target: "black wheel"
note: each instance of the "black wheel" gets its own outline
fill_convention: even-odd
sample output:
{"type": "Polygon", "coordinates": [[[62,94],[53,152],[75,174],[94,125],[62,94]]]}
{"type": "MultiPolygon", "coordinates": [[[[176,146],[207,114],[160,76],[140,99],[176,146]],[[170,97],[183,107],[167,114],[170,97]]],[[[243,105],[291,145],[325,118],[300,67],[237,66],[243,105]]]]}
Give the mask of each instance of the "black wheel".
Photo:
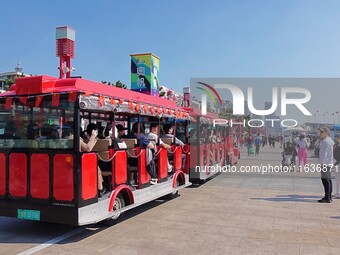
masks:
{"type": "MultiPolygon", "coordinates": [[[[178,191],[179,190],[175,191],[165,196],[165,199],[170,199],[168,200],[173,199],[177,197],[179,193],[178,191]]],[[[178,178],[176,182],[176,187],[179,187],[180,185],[179,180],[178,182],[178,178]]]]}
{"type": "MultiPolygon", "coordinates": [[[[125,205],[125,203],[124,199],[120,193],[116,198],[114,202],[113,211],[122,209],[125,205]]],[[[119,213],[115,214],[111,217],[105,220],[105,223],[110,226],[113,225],[118,222],[118,219],[120,219],[122,215],[122,213],[119,213]]]]}

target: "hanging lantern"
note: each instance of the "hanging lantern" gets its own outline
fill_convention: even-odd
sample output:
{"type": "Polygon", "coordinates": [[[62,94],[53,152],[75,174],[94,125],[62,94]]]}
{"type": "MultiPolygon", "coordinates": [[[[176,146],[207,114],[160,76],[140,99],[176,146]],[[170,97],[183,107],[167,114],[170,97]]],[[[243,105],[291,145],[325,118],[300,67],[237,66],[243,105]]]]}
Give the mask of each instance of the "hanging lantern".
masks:
{"type": "Polygon", "coordinates": [[[112,98],[110,98],[110,104],[113,104],[111,105],[116,106],[116,100],[112,98]]]}
{"type": "Polygon", "coordinates": [[[133,102],[129,100],[128,102],[129,108],[131,111],[134,109],[133,104],[133,102]]]}
{"type": "Polygon", "coordinates": [[[136,104],[135,108],[136,112],[140,112],[139,111],[141,107],[141,104],[140,103],[136,103],[136,104]]]}
{"type": "Polygon", "coordinates": [[[150,108],[150,113],[153,114],[154,114],[155,108],[154,106],[150,106],[149,110],[150,108]]]}
{"type": "Polygon", "coordinates": [[[143,104],[143,109],[145,114],[147,112],[149,107],[147,107],[149,106],[145,104],[144,106],[143,104]]]}
{"type": "Polygon", "coordinates": [[[105,99],[105,97],[103,96],[99,96],[99,106],[102,107],[103,107],[105,99]]]}

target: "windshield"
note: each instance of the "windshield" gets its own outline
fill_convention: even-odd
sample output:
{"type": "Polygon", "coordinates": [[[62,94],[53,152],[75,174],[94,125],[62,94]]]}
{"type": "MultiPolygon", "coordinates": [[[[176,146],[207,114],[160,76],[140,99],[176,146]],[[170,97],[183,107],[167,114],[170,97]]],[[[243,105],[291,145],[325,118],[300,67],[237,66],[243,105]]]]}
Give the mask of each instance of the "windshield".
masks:
{"type": "Polygon", "coordinates": [[[0,98],[0,149],[22,148],[37,149],[72,149],[74,145],[73,139],[74,123],[74,103],[68,101],[68,97],[65,95],[60,95],[58,106],[51,106],[52,96],[44,96],[42,100],[31,96],[27,99],[13,98],[11,106],[10,104],[6,105],[6,98],[0,98]],[[39,107],[35,107],[36,103],[36,100],[40,100],[39,107]]]}

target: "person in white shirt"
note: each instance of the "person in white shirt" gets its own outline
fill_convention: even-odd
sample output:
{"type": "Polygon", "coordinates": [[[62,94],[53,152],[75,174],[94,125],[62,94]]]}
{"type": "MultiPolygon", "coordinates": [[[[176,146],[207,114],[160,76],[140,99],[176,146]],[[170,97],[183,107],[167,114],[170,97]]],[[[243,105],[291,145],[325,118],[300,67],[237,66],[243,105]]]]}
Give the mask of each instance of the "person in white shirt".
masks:
{"type": "MultiPolygon", "coordinates": [[[[175,143],[177,146],[181,146],[183,148],[185,144],[183,142],[173,135],[173,126],[169,123],[168,123],[163,126],[163,130],[165,134],[161,137],[166,138],[174,138],[175,142],[175,143]]],[[[182,154],[182,169],[184,168],[186,159],[186,155],[184,154],[182,154]]]]}
{"type": "MultiPolygon", "coordinates": [[[[159,127],[158,123],[151,123],[150,128],[150,132],[145,136],[150,140],[155,140],[157,144],[158,139],[159,127]]],[[[170,149],[171,146],[167,144],[165,144],[160,138],[160,146],[165,149],[170,149]]],[[[169,163],[170,162],[167,162],[168,168],[168,172],[171,172],[173,168],[169,163]]]]}
{"type": "Polygon", "coordinates": [[[299,139],[297,141],[298,153],[299,167],[299,171],[301,171],[302,167],[304,168],[308,163],[307,159],[308,155],[308,148],[309,146],[306,139],[305,134],[301,134],[299,137],[299,139]],[[303,161],[303,165],[302,163],[303,161]]]}
{"type": "Polygon", "coordinates": [[[322,199],[318,200],[318,202],[323,203],[331,203],[332,199],[332,188],[331,169],[333,165],[333,150],[334,142],[330,137],[330,129],[327,127],[322,127],[324,128],[319,128],[320,132],[319,138],[321,139],[320,145],[319,158],[319,165],[321,169],[321,177],[322,183],[324,187],[325,195],[322,199]]]}

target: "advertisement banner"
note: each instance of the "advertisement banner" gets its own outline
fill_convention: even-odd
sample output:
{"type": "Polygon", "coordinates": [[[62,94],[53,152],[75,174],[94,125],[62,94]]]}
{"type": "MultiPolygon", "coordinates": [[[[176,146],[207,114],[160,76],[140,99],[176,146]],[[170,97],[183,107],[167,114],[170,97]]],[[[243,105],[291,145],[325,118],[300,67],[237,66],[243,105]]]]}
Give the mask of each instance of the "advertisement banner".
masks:
{"type": "Polygon", "coordinates": [[[130,55],[131,57],[131,90],[138,92],[147,94],[152,95],[158,95],[159,81],[159,58],[151,53],[145,53],[141,54],[134,54],[130,55]]]}

